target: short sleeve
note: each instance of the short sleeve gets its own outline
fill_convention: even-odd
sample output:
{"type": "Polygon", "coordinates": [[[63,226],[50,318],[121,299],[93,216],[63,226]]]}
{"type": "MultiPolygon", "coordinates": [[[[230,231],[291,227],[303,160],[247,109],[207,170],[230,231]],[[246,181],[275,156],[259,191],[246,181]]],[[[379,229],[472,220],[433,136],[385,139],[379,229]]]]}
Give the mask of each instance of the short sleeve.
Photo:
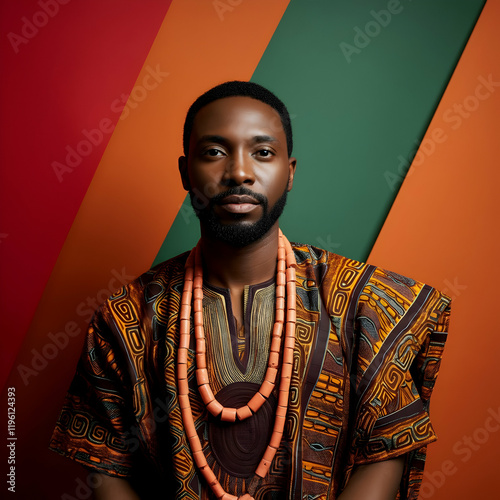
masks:
{"type": "Polygon", "coordinates": [[[61,413],[52,436],[49,448],[56,452],[98,472],[113,476],[122,477],[130,476],[132,465],[132,455],[128,448],[125,430],[132,428],[127,409],[131,407],[128,396],[130,392],[126,373],[122,372],[118,349],[114,346],[108,327],[103,318],[101,312],[96,312],[87,332],[84,345],[75,375],[65,399],[61,413]]]}
{"type": "Polygon", "coordinates": [[[429,411],[430,398],[438,374],[448,329],[450,310],[450,298],[431,287],[393,273],[377,269],[366,286],[360,299],[356,321],[357,346],[356,361],[352,375],[352,383],[355,387],[356,401],[355,426],[353,444],[353,463],[360,465],[407,455],[407,461],[399,498],[416,498],[422,477],[427,445],[436,440],[436,434],[430,420],[429,411]]]}

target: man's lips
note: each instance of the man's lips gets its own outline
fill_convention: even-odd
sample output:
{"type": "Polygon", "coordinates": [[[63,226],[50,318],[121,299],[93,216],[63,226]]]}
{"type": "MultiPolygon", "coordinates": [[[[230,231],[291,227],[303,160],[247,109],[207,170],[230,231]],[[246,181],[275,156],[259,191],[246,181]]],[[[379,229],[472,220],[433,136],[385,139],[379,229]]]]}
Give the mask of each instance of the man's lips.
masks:
{"type": "Polygon", "coordinates": [[[247,213],[253,211],[260,203],[254,198],[250,196],[246,195],[230,195],[220,200],[218,204],[225,210],[232,213],[247,213]]]}
{"type": "Polygon", "coordinates": [[[221,205],[230,204],[259,204],[259,202],[254,198],[250,196],[246,195],[229,195],[225,197],[219,202],[221,205]]]}

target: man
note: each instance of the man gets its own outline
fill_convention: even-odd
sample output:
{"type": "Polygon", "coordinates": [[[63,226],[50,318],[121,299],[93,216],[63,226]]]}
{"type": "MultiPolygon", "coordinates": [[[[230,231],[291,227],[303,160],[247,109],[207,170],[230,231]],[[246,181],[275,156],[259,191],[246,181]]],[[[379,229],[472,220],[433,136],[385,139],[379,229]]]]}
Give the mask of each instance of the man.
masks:
{"type": "Polygon", "coordinates": [[[247,82],[227,82],[201,95],[189,109],[184,128],[184,155],[178,160],[182,181],[200,221],[201,238],[196,250],[163,263],[114,294],[96,313],[91,324],[77,372],[52,439],[51,448],[97,472],[97,499],[177,498],[269,499],[274,498],[384,499],[417,498],[428,443],[436,440],[428,415],[429,398],[438,372],[449,316],[449,299],[425,284],[306,245],[290,246],[277,227],[296,170],[289,114],[281,101],[263,87],[247,82]]]}

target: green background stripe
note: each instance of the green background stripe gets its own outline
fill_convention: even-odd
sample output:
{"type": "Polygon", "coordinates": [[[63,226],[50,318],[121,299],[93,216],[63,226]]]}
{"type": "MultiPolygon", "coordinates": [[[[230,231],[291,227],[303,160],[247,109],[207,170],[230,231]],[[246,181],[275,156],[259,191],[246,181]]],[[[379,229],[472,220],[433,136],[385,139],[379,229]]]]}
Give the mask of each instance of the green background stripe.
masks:
{"type": "MultiPolygon", "coordinates": [[[[271,89],[286,103],[291,114],[294,133],[294,155],[298,160],[296,179],[280,224],[290,241],[306,242],[360,260],[365,260],[381,228],[404,177],[405,170],[401,158],[410,159],[423,136],[482,9],[484,0],[461,2],[454,0],[364,0],[353,2],[349,0],[292,0],[251,79],[271,89]],[[380,17],[373,14],[384,10],[380,17]]],[[[199,237],[198,222],[186,199],[154,262],[162,261],[192,247],[199,237]]],[[[432,202],[423,195],[415,204],[432,202]]]]}

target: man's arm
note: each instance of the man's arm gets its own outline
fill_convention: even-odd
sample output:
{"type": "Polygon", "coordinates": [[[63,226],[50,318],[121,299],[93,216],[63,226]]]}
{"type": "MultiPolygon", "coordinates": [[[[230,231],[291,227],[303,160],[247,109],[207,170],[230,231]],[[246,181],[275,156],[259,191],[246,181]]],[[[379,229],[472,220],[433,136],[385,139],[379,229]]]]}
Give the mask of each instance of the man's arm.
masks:
{"type": "Polygon", "coordinates": [[[94,489],[94,500],[141,500],[135,492],[130,484],[127,480],[115,477],[111,477],[103,474],[96,474],[96,483],[100,485],[94,489]]]}
{"type": "Polygon", "coordinates": [[[346,487],[337,500],[394,500],[397,494],[404,468],[405,460],[405,456],[393,459],[360,466],[356,468],[348,482],[346,487]]]}

